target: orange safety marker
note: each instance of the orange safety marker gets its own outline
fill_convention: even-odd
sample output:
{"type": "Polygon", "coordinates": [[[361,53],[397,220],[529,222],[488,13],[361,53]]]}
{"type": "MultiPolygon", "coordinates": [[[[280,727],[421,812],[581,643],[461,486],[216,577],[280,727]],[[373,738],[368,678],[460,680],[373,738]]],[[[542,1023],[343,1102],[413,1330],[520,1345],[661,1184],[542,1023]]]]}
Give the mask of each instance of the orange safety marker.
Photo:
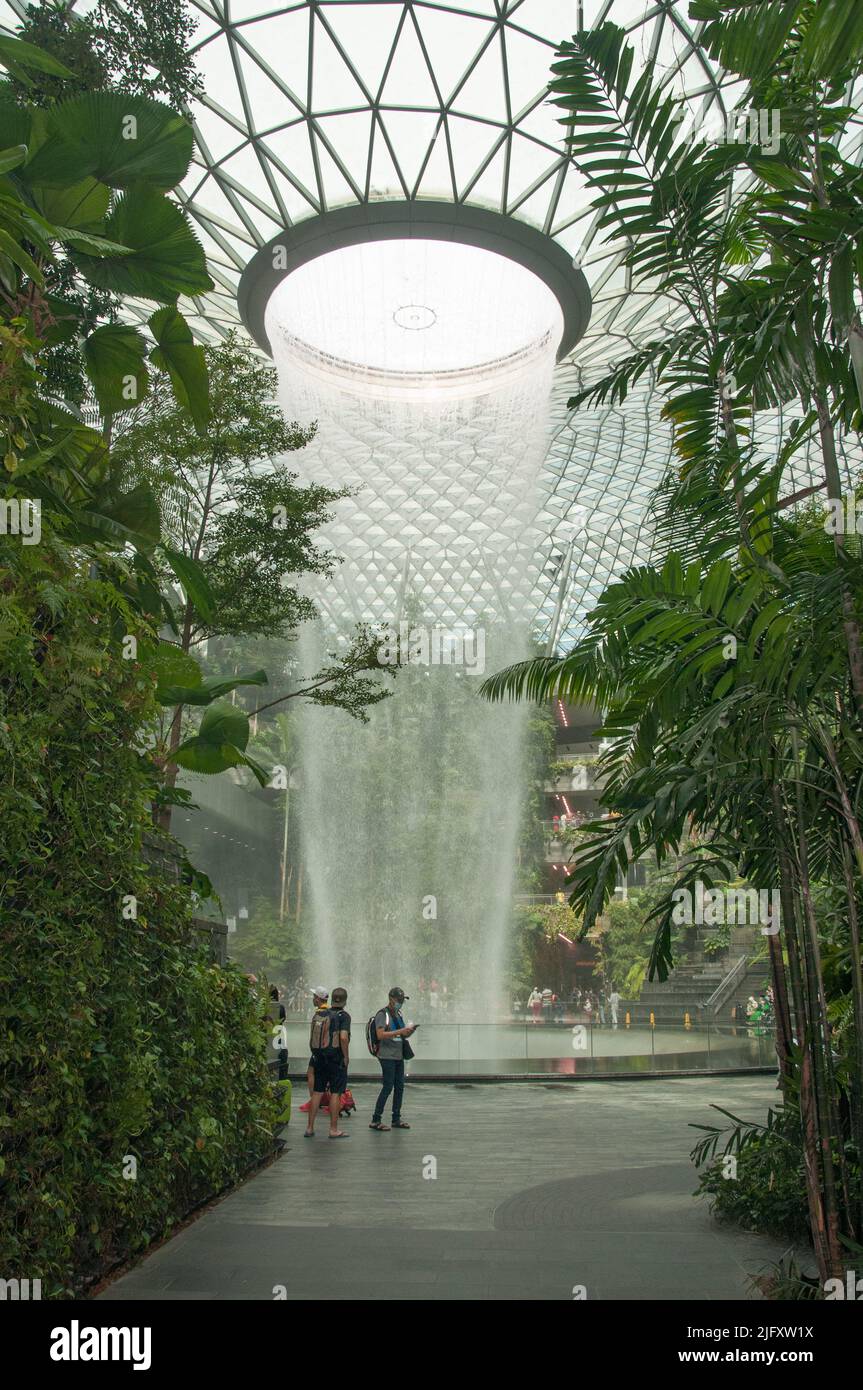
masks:
{"type": "Polygon", "coordinates": [[[653,1011],[650,1012],[649,1023],[651,1029],[655,1028],[655,1016],[653,1011]]]}
{"type": "Polygon", "coordinates": [[[689,1013],[685,1011],[684,1016],[684,1026],[687,1031],[691,1028],[691,1021],[689,1013]]]}
{"type": "Polygon", "coordinates": [[[629,1029],[631,1022],[631,1018],[628,1010],[625,1015],[625,1027],[629,1029]]]}

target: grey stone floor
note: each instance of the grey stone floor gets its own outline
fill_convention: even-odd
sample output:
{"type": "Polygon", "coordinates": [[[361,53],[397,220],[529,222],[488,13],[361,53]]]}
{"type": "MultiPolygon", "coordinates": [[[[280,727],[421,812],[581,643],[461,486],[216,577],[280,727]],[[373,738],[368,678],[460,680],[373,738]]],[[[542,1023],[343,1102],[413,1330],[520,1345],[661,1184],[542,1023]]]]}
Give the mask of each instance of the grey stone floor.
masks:
{"type": "Polygon", "coordinates": [[[698,1135],[688,1124],[716,1121],[711,1101],[742,1115],[760,1119],[776,1095],[772,1078],[760,1076],[559,1084],[415,1085],[406,1091],[405,1116],[412,1130],[378,1133],[367,1129],[375,1087],[356,1086],[357,1114],[346,1123],[352,1138],[333,1144],[320,1121],[315,1141],[302,1140],[302,1117],[295,1111],[283,1156],[106,1289],[100,1298],[119,1300],[361,1299],[446,1300],[570,1300],[577,1295],[595,1300],[727,1300],[753,1296],[746,1277],[783,1252],[781,1244],[714,1224],[703,1200],[692,1198],[697,1176],[687,1156],[698,1135]]]}

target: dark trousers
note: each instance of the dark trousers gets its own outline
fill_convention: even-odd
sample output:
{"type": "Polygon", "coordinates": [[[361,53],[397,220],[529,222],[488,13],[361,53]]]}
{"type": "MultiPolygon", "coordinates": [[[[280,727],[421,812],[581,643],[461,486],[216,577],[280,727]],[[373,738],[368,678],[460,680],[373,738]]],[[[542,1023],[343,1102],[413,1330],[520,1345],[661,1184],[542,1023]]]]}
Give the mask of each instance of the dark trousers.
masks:
{"type": "Polygon", "coordinates": [[[393,1123],[398,1123],[401,1117],[401,1110],[405,1073],[404,1060],[379,1059],[382,1072],[382,1087],[375,1105],[373,1117],[373,1122],[378,1123],[382,1119],[384,1108],[391,1092],[393,1093],[392,1117],[393,1123]]]}

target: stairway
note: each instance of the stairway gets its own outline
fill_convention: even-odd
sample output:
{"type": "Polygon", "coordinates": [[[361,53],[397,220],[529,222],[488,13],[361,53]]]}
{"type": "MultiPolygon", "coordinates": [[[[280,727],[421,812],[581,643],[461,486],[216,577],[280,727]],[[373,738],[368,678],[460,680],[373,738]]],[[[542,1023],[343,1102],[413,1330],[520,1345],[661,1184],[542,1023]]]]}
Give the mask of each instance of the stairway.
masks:
{"type": "Polygon", "coordinates": [[[716,1022],[729,1022],[732,1018],[732,1008],[736,1008],[736,1017],[738,1021],[745,1017],[746,1003],[751,995],[759,996],[771,982],[770,960],[763,959],[755,964],[749,964],[745,974],[724,1003],[716,1017],[716,1022]]]}
{"type": "Polygon", "coordinates": [[[758,929],[749,926],[732,928],[730,947],[718,957],[705,954],[704,945],[715,933],[715,927],[699,926],[692,929],[684,951],[665,982],[645,982],[639,1001],[625,1005],[634,1022],[647,1021],[652,1011],[656,1024],[683,1024],[687,1013],[691,1022],[701,1021],[730,1022],[732,1004],[737,1004],[739,1018],[746,1000],[756,987],[760,991],[770,970],[766,960],[747,968],[728,999],[723,1001],[717,1014],[704,1012],[708,1001],[734,968],[757,948],[758,929]]]}

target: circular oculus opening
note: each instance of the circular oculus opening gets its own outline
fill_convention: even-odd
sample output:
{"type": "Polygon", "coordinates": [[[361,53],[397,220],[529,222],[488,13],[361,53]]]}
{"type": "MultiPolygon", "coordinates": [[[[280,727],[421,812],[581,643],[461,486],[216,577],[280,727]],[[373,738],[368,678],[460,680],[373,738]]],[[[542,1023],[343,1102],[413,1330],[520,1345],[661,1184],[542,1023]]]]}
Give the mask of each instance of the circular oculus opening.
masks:
{"type": "Polygon", "coordinates": [[[274,288],[266,308],[265,323],[269,342],[324,361],[330,368],[416,377],[475,371],[556,347],[562,331],[563,317],[559,301],[545,282],[525,266],[496,252],[459,242],[407,238],[362,242],[325,253],[297,267],[274,288]]]}

